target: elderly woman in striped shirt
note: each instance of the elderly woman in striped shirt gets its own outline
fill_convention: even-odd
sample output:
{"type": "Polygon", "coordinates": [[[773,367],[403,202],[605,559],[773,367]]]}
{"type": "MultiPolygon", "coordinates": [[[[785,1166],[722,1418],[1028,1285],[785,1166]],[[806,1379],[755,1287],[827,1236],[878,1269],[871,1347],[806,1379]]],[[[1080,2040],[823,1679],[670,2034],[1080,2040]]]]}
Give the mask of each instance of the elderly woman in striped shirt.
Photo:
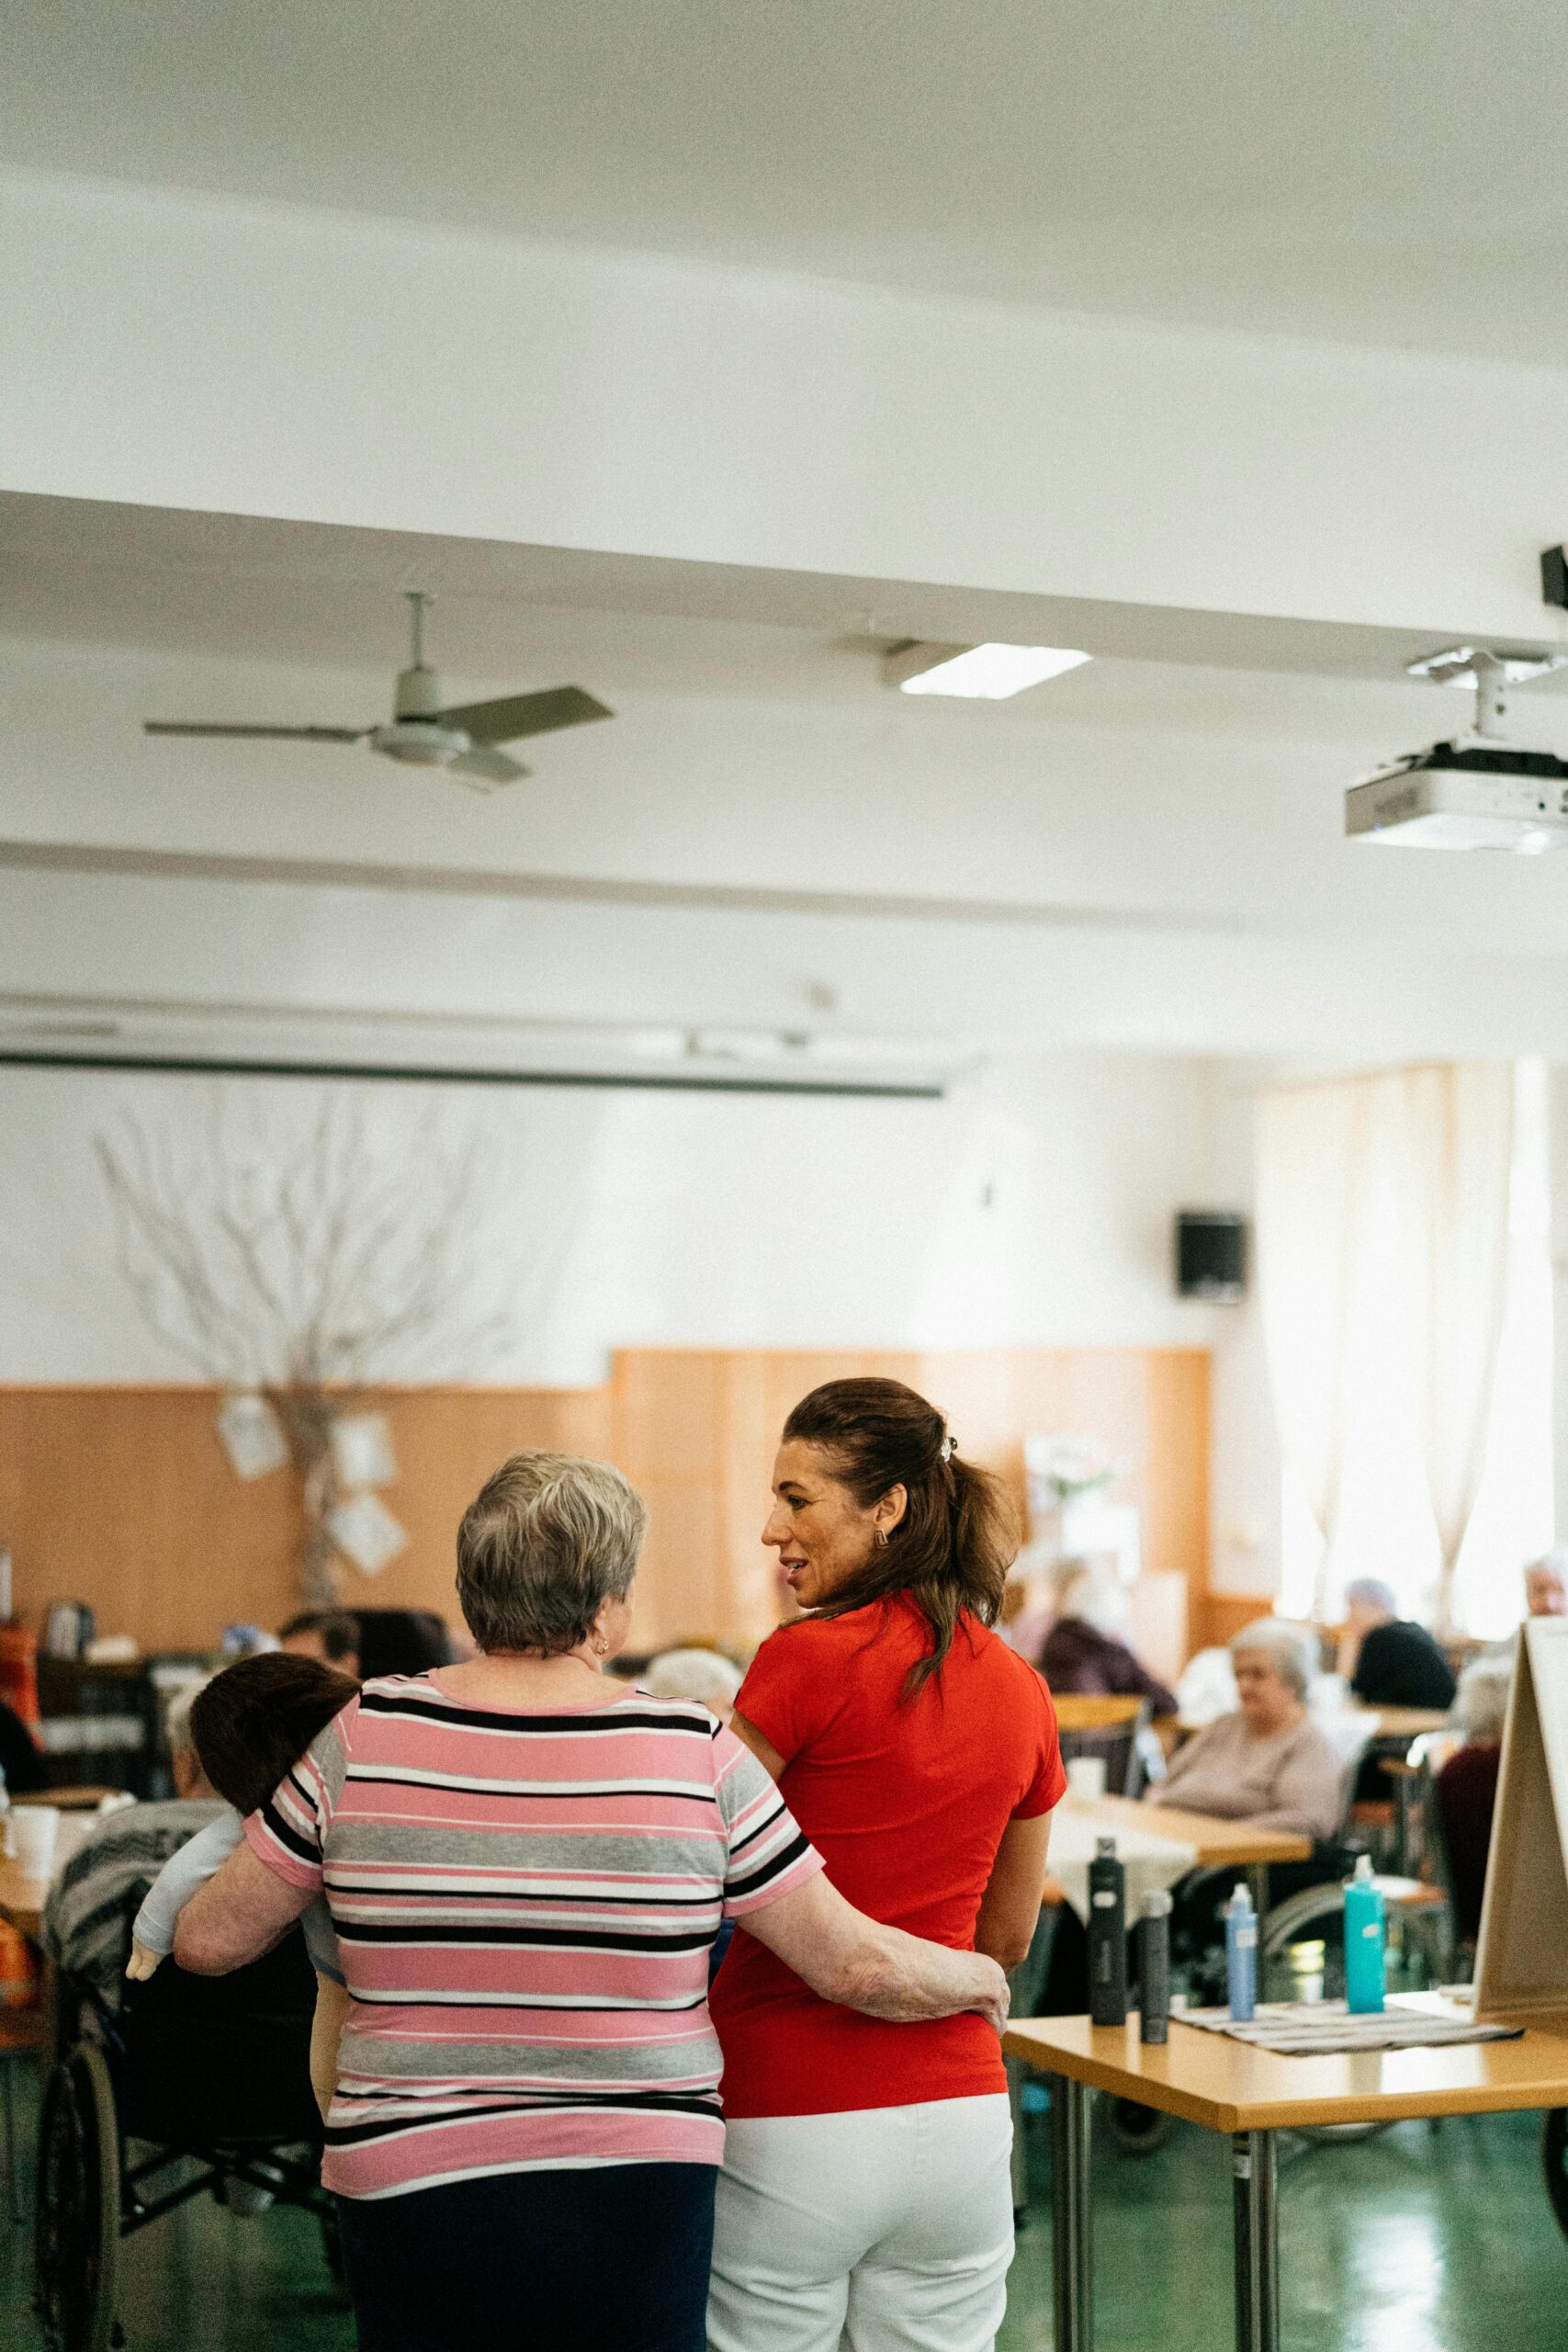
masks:
{"type": "Polygon", "coordinates": [[[536,2345],[560,2352],[702,2352],[716,2168],[724,2154],[719,2054],[706,2007],[706,1955],[725,1918],[736,1918],[821,1996],[885,2019],[928,2019],[976,2009],[1000,2026],[1006,1984],[995,1962],[870,1922],[835,1893],[762,1766],[699,1705],[628,1690],[602,1672],[624,1639],[647,1510],[621,1474],[604,1464],[534,1453],[503,1464],[465,1515],[458,1539],[458,1596],[480,1653],[471,1663],[366,1684],[245,1827],[245,1842],[181,1915],[175,1954],[186,1969],[219,1973],[257,1957],[323,1891],[333,1918],[350,1998],[322,2178],[337,2195],[361,2352],[482,2352],[536,2345]]]}

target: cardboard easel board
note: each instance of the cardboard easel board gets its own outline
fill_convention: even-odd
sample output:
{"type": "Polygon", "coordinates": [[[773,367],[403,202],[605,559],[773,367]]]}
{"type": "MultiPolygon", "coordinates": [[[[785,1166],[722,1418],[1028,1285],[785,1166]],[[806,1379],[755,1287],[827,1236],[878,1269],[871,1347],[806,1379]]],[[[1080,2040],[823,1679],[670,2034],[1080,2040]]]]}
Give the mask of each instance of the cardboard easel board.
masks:
{"type": "Polygon", "coordinates": [[[1568,2008],[1568,1618],[1530,1619],[1521,1627],[1504,1740],[1477,1957],[1475,2012],[1478,2018],[1568,2008]]]}

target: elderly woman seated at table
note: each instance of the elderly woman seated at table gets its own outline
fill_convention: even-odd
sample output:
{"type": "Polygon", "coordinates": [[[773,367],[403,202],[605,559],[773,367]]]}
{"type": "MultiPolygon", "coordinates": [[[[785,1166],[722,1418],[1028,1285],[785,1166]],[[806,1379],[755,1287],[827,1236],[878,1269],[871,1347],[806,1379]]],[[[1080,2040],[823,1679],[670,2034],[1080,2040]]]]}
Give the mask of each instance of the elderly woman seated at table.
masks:
{"type": "Polygon", "coordinates": [[[1316,1662],[1312,1638],[1305,1631],[1277,1620],[1263,1620],[1241,1631],[1229,1645],[1240,1703],[1179,1748],[1164,1782],[1151,1793],[1160,1804],[1329,1842],[1337,1833],[1342,1812],[1342,1767],[1328,1741],[1308,1714],[1306,1701],[1316,1662]]]}
{"type": "Polygon", "coordinates": [[[1129,1620],[1125,1590],[1112,1571],[1084,1559],[1066,1562],[1055,1578],[1055,1617],[1037,1661],[1053,1692],[1146,1697],[1156,1714],[1176,1714],[1177,1702],[1173,1693],[1145,1668],[1123,1638],[1129,1620]]]}

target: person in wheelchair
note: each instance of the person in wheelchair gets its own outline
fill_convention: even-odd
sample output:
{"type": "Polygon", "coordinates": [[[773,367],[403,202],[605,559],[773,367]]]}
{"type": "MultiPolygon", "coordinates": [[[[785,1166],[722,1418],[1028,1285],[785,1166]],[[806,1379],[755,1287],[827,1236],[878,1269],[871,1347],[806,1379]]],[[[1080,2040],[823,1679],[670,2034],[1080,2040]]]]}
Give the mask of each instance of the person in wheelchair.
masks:
{"type": "MultiPolygon", "coordinates": [[[[1315,1645],[1307,1631],[1274,1618],[1244,1628],[1229,1645],[1240,1704],[1179,1749],[1156,1797],[1169,1805],[1310,1838],[1314,1851],[1305,1861],[1271,1866],[1269,1897],[1274,1906],[1312,1888],[1343,1881],[1355,1859],[1338,1837],[1345,1809],[1345,1767],[1309,1712],[1307,1700],[1316,1665],[1315,1645]]],[[[1178,1887],[1172,1923],[1172,1962],[1201,1999],[1224,1997],[1224,1935],[1219,1914],[1235,1882],[1235,1871],[1197,1872],[1178,1887]]]]}
{"type": "Polygon", "coordinates": [[[1239,1704],[1178,1749],[1163,1783],[1147,1796],[1169,1806],[1293,1833],[1327,1842],[1337,1831],[1342,1811],[1342,1767],[1329,1741],[1308,1713],[1307,1700],[1316,1662],[1309,1634],[1279,1619],[1264,1619],[1242,1630],[1230,1644],[1239,1704]]]}
{"type": "Polygon", "coordinates": [[[197,1692],[182,1690],[168,1707],[165,1728],[175,1794],[172,1799],[135,1804],[104,1815],[54,1878],[41,1923],[45,1950],[65,1976],[88,1984],[111,2013],[120,2006],[126,1948],[127,1904],[139,1898],[164,1862],[197,1834],[222,1817],[222,1802],[203,1770],[190,1730],[190,1714],[197,1692]]]}
{"type": "MultiPolygon", "coordinates": [[[[104,1825],[103,1851],[68,1888],[58,2004],[57,2062],[47,2080],[39,2125],[34,2297],[49,2352],[98,2352],[114,2339],[119,2244],[203,2190],[236,2211],[290,2202],[318,2215],[329,2266],[337,2268],[335,2217],[318,2178],[324,2130],[310,2076],[319,1984],[301,1933],[293,1929],[253,1963],[220,1979],[156,1965],[170,1888],[147,1915],[148,1882],[175,1843],[175,1868],[188,1884],[198,1830],[229,1851],[239,1824],[212,1784],[236,1805],[254,1804],[253,1773],[270,1795],[280,1755],[283,1771],[358,1686],[316,1663],[272,1655],[237,1664],[198,1694],[195,1733],[183,1713],[174,1727],[180,1804],[130,1807],[104,1825]],[[136,1974],[126,1973],[134,1918],[139,1935],[153,1939],[136,1974]],[[310,1677],[310,1690],[274,1688],[277,1668],[310,1677]]],[[[209,1855],[193,1872],[201,1883],[219,1865],[209,1855]]]]}
{"type": "MultiPolygon", "coordinates": [[[[225,1802],[225,1810],[167,1860],[137,1913],[126,1975],[134,1982],[148,1979],[173,1950],[180,1912],[243,1840],[244,1818],[259,1810],[322,1730],[359,1691],[357,1680],[310,1657],[271,1652],[240,1661],[217,1676],[197,1693],[190,1711],[190,1733],[206,1781],[225,1802]]],[[[318,1897],[299,1923],[318,1985],[310,2052],[310,2078],[323,2118],[335,2086],[338,2046],[348,2003],[335,1934],[324,1902],[318,1897]]]]}
{"type": "MultiPolygon", "coordinates": [[[[1311,1635],[1282,1620],[1264,1619],[1242,1630],[1229,1645],[1240,1705],[1188,1740],[1172,1759],[1166,1781],[1145,1792],[1145,1801],[1305,1836],[1314,1841],[1308,1861],[1272,1866],[1269,1890],[1274,1900],[1348,1874],[1354,1858],[1337,1841],[1344,1809],[1344,1768],[1305,1703],[1316,1664],[1311,1635]]],[[[1173,1966],[1201,1998],[1216,1998],[1224,1984],[1224,1938],[1218,1914],[1236,1881],[1235,1871],[1195,1871],[1177,1886],[1171,1928],[1173,1966]]],[[[1061,1912],[1041,2015],[1073,2014],[1087,2007],[1087,1943],[1074,1916],[1061,1912]]]]}

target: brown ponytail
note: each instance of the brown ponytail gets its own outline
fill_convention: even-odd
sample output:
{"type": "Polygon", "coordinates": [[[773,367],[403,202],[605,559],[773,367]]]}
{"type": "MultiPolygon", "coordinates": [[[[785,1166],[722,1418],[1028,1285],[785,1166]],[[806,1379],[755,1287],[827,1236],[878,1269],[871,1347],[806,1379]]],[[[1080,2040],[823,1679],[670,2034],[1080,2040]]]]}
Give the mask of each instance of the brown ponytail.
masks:
{"type": "Polygon", "coordinates": [[[798,1441],[821,1449],[863,1509],[869,1509],[896,1484],[905,1487],[908,1501],[904,1516],[863,1570],[814,1615],[833,1617],[906,1591],[926,1617],[931,1632],[932,1648],[911,1670],[907,1690],[911,1696],[939,1671],[950,1650],[960,1615],[967,1608],[989,1627],[999,1615],[1004,1583],[1018,1549],[1017,1513],[998,1478],[959,1458],[940,1411],[905,1385],[885,1378],[866,1377],[831,1381],[811,1391],[791,1412],[783,1432],[784,1442],[798,1441]]]}

